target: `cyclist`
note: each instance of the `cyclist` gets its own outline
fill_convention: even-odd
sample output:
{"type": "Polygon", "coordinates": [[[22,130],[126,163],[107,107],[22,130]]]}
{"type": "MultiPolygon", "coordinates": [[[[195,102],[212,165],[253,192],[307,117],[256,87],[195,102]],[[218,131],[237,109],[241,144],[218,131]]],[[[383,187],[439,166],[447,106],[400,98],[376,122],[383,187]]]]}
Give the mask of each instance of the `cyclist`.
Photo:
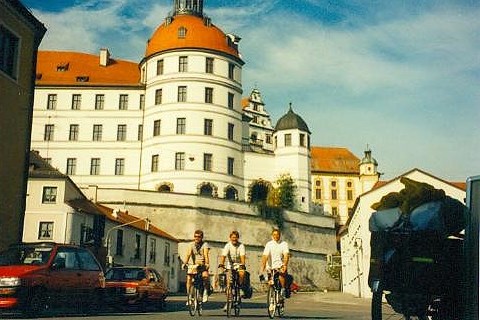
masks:
{"type": "MultiPolygon", "coordinates": [[[[231,232],[229,237],[230,241],[226,243],[222,251],[220,258],[220,263],[218,267],[227,270],[227,279],[231,279],[231,272],[234,263],[240,263],[240,266],[238,272],[239,277],[240,293],[242,297],[244,296],[245,272],[246,268],[245,267],[245,246],[239,242],[239,232],[235,230],[231,232]],[[225,266],[225,261],[228,263],[225,266]]],[[[229,287],[231,283],[227,280],[227,287],[229,287]]],[[[227,304],[225,304],[224,310],[225,312],[227,308],[227,304]]],[[[228,289],[226,292],[228,293],[228,289]]]]}
{"type": "MultiPolygon", "coordinates": [[[[192,258],[194,264],[198,265],[197,271],[202,273],[202,277],[204,285],[204,290],[203,295],[202,302],[208,302],[208,297],[210,285],[209,280],[209,251],[210,249],[207,243],[203,241],[203,230],[196,230],[194,233],[194,241],[190,243],[187,249],[187,255],[184,263],[188,263],[189,259],[192,258]]],[[[187,274],[186,285],[187,293],[192,285],[192,275],[187,274]]]]}
{"type": "Polygon", "coordinates": [[[281,292],[281,297],[285,299],[286,293],[286,277],[288,268],[288,264],[290,255],[289,252],[288,243],[280,240],[281,236],[280,230],[275,228],[271,233],[272,239],[265,246],[261,262],[261,274],[263,274],[267,268],[269,270],[275,269],[279,269],[279,280],[282,287],[281,292]],[[268,262],[268,268],[266,267],[268,262]]]}

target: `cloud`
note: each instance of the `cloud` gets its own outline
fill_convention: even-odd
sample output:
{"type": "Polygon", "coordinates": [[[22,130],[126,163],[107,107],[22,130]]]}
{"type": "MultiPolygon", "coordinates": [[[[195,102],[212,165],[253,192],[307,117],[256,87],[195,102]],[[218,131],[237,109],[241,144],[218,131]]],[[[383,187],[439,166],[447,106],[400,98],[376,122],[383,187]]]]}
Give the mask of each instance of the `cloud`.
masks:
{"type": "MultiPolygon", "coordinates": [[[[236,33],[241,37],[240,50],[246,63],[243,70],[243,81],[245,96],[256,84],[261,91],[268,109],[276,121],[287,109],[288,102],[292,101],[296,112],[306,119],[313,133],[312,142],[317,145],[336,145],[350,147],[358,156],[370,144],[382,167],[389,177],[397,175],[405,168],[422,167],[440,175],[461,180],[472,170],[480,173],[480,141],[471,137],[480,136],[480,94],[478,90],[480,79],[480,32],[480,8],[468,2],[440,0],[415,6],[404,0],[366,2],[358,0],[328,2],[316,0],[266,1],[240,0],[234,3],[224,0],[213,0],[206,3],[205,12],[223,31],[236,33]],[[459,156],[470,161],[457,163],[459,156]]],[[[112,1],[88,0],[54,13],[45,11],[34,10],[35,15],[49,28],[40,48],[71,50],[96,53],[100,47],[109,47],[115,57],[138,61],[143,57],[146,41],[172,8],[152,0],[148,0],[139,5],[137,1],[130,0],[112,1]]]]}

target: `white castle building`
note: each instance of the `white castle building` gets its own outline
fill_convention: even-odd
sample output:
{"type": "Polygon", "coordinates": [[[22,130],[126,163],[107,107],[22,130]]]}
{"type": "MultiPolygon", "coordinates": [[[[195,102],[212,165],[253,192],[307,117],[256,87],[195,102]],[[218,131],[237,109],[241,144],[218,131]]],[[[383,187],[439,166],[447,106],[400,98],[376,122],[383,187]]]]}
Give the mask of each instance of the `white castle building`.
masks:
{"type": "Polygon", "coordinates": [[[259,181],[273,183],[281,174],[289,173],[297,185],[297,209],[309,213],[311,204],[310,131],[305,121],[290,108],[273,127],[259,90],[254,89],[248,98],[242,98],[242,70],[244,63],[238,49],[239,37],[222,31],[203,13],[203,0],[175,0],[172,12],[147,41],[145,55],[139,63],[111,58],[108,49],[101,49],[99,55],[75,52],[39,51],[38,58],[31,147],[81,187],[96,185],[106,188],[118,188],[203,195],[234,200],[249,200],[249,191],[259,181]]]}

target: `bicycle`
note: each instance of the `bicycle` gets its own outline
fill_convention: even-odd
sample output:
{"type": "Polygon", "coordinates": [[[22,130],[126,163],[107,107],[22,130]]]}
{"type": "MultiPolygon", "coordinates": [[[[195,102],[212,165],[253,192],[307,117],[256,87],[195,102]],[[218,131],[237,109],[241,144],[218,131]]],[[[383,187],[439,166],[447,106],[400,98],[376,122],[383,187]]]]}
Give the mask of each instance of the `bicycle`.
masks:
{"type": "MultiPolygon", "coordinates": [[[[281,291],[282,287],[280,283],[279,274],[279,269],[272,269],[268,275],[268,280],[267,303],[267,311],[270,318],[273,319],[276,314],[279,317],[283,317],[285,310],[284,296],[282,298],[281,291]]],[[[260,279],[262,282],[264,278],[262,274],[260,279]]]]}
{"type": "Polygon", "coordinates": [[[186,265],[187,273],[189,275],[192,277],[192,283],[187,293],[187,304],[190,316],[195,316],[196,312],[200,316],[202,316],[203,308],[203,303],[202,301],[204,289],[204,285],[203,281],[202,274],[198,269],[199,265],[193,264],[186,265]]]}
{"type": "Polygon", "coordinates": [[[226,309],[227,317],[230,317],[232,314],[232,309],[235,316],[239,316],[240,312],[241,297],[240,290],[241,288],[239,280],[239,270],[242,264],[238,263],[234,263],[232,268],[230,269],[228,283],[226,291],[227,300],[226,309]]]}

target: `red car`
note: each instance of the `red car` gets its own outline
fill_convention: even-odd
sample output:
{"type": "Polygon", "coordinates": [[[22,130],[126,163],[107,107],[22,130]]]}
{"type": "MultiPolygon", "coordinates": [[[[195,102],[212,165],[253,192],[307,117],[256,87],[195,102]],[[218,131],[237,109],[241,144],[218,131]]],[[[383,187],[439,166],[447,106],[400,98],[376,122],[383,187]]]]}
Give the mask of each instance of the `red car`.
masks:
{"type": "Polygon", "coordinates": [[[114,267],[109,269],[106,273],[106,295],[107,303],[114,307],[124,307],[137,306],[144,310],[150,308],[162,310],[165,306],[165,300],[168,294],[168,289],[161,275],[154,268],[148,267],[131,266],[125,267],[114,267]]]}
{"type": "Polygon", "coordinates": [[[49,243],[24,243],[12,246],[0,253],[0,312],[18,309],[26,314],[38,316],[54,304],[87,306],[86,311],[98,310],[102,302],[105,285],[104,274],[100,265],[92,253],[87,249],[76,246],[47,242],[49,243]]]}

